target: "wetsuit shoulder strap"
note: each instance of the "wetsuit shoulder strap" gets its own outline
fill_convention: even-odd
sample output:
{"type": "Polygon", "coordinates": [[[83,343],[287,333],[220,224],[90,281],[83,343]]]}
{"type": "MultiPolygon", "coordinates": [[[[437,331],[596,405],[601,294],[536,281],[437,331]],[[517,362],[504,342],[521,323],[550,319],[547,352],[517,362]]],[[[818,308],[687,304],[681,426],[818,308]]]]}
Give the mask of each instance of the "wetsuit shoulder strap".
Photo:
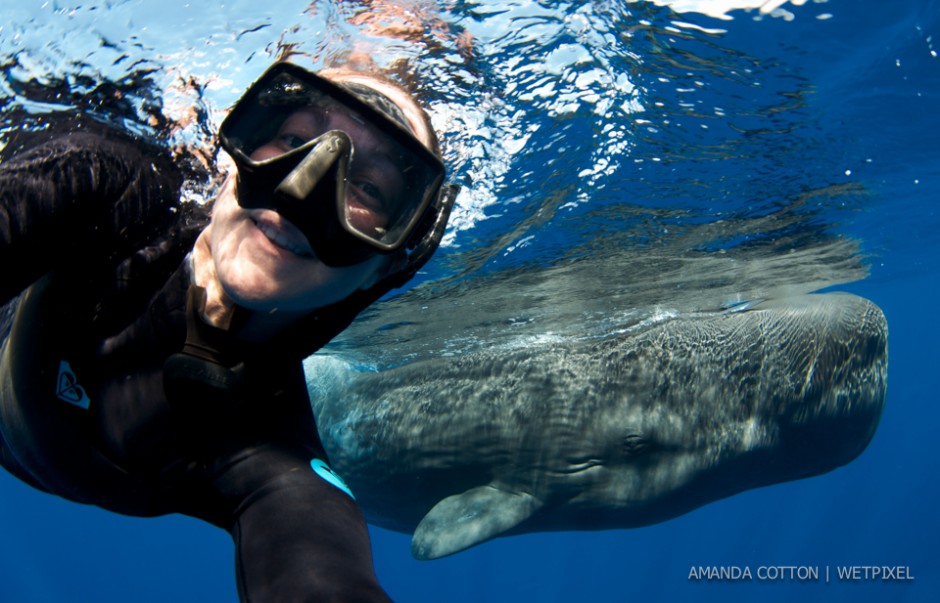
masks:
{"type": "Polygon", "coordinates": [[[245,364],[246,360],[245,349],[229,331],[210,326],[201,317],[206,304],[206,290],[191,284],[187,296],[186,312],[187,328],[186,339],[182,350],[170,356],[164,364],[164,387],[166,395],[171,404],[184,408],[188,414],[212,414],[230,405],[232,399],[246,384],[245,364]]]}

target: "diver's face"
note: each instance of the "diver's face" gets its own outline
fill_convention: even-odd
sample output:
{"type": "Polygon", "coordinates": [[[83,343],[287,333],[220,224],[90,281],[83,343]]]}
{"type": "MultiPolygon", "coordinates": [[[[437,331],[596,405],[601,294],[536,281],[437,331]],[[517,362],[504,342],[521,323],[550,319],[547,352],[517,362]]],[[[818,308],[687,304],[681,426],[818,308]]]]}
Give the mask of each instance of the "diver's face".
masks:
{"type": "Polygon", "coordinates": [[[234,179],[229,179],[216,200],[209,229],[209,246],[217,277],[225,293],[237,304],[252,310],[267,312],[305,313],[344,299],[358,289],[367,288],[375,283],[389,260],[386,256],[375,255],[360,263],[341,268],[329,267],[314,256],[309,243],[296,227],[274,211],[266,209],[245,209],[238,204],[235,195],[234,179]]]}
{"type": "MultiPolygon", "coordinates": [[[[267,209],[245,209],[238,204],[235,193],[234,179],[230,179],[215,202],[209,233],[209,245],[217,277],[224,291],[235,303],[256,311],[305,313],[344,299],[357,290],[370,287],[383,275],[393,260],[388,256],[374,255],[357,264],[343,267],[329,267],[316,257],[309,242],[301,231],[275,211],[267,209]]],[[[290,115],[273,139],[252,152],[251,158],[257,161],[270,159],[284,153],[329,130],[343,130],[353,143],[354,157],[347,175],[347,206],[350,211],[349,221],[363,232],[383,230],[387,219],[382,207],[387,207],[404,187],[402,166],[397,165],[371,126],[341,111],[326,112],[309,109],[302,109],[290,115]]],[[[395,104],[416,106],[411,98],[395,98],[395,104]]],[[[357,81],[369,85],[358,74],[357,81]]]]}

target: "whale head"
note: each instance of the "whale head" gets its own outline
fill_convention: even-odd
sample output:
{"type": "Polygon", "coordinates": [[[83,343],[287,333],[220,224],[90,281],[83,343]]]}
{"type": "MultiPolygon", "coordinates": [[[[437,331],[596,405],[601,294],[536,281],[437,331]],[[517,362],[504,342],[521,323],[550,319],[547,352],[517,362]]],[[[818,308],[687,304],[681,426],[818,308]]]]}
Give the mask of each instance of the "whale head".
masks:
{"type": "MultiPolygon", "coordinates": [[[[557,451],[570,478],[578,483],[575,494],[562,502],[566,512],[534,513],[529,521],[549,529],[601,529],[647,525],[680,515],[708,503],[749,489],[823,474],[853,460],[866,448],[877,428],[885,401],[887,364],[887,326],[881,311],[868,301],[848,295],[805,296],[759,305],[743,313],[688,317],[669,321],[641,335],[607,343],[601,366],[587,366],[598,373],[583,405],[591,407],[557,451]]],[[[555,483],[545,493],[561,493],[564,489],[555,483]]],[[[547,506],[556,503],[549,494],[541,494],[547,506]]]]}

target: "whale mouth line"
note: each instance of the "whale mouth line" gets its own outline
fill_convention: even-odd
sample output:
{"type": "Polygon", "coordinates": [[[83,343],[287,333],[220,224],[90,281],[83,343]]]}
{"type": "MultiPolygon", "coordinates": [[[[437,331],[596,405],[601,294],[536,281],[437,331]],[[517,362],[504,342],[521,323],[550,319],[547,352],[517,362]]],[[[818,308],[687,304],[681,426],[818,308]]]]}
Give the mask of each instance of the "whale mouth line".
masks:
{"type": "Polygon", "coordinates": [[[553,472],[558,474],[567,475],[579,473],[603,467],[604,463],[601,459],[590,459],[585,461],[567,462],[562,469],[554,469],[553,472]]]}

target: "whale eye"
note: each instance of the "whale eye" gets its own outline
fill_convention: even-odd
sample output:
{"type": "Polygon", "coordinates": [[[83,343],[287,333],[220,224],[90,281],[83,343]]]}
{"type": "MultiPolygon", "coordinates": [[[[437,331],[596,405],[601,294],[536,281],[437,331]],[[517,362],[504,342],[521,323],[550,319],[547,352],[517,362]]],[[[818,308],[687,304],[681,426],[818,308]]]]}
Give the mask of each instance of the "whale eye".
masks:
{"type": "Polygon", "coordinates": [[[647,452],[649,445],[648,439],[639,434],[629,434],[622,441],[621,447],[624,454],[630,456],[636,456],[647,452]]]}

